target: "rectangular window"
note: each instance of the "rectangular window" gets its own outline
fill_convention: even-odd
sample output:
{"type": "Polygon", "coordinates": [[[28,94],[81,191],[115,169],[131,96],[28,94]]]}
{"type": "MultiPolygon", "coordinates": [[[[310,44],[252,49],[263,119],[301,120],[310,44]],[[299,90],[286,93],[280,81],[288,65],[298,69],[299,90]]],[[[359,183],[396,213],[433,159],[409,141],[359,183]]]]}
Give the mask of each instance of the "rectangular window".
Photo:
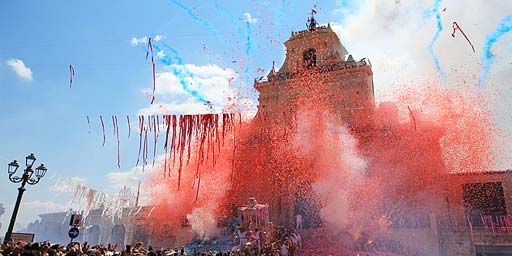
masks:
{"type": "Polygon", "coordinates": [[[394,216],[390,218],[392,225],[393,228],[398,229],[426,229],[431,228],[430,217],[427,215],[411,215],[407,216],[394,216]]]}
{"type": "Polygon", "coordinates": [[[482,216],[502,216],[507,215],[506,205],[505,200],[503,187],[501,182],[488,182],[486,183],[469,183],[463,185],[463,195],[464,205],[466,212],[469,216],[474,226],[478,226],[483,225],[482,216]]]}

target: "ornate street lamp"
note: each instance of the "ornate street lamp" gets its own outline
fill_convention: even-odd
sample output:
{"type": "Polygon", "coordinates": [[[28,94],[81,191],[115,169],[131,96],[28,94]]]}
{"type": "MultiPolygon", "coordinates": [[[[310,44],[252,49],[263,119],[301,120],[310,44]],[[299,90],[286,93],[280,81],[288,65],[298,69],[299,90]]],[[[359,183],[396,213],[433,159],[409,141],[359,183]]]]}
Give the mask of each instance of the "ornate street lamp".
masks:
{"type": "Polygon", "coordinates": [[[8,229],[4,239],[4,244],[10,241],[15,222],[18,212],[23,193],[26,191],[25,186],[28,182],[28,184],[33,185],[37,184],[44,176],[47,170],[47,168],[42,164],[35,169],[35,178],[33,177],[34,171],[32,168],[33,165],[36,160],[35,154],[31,154],[26,157],[26,168],[23,173],[21,177],[15,175],[19,167],[19,163],[15,160],[8,164],[8,170],[9,180],[14,183],[22,183],[18,190],[18,195],[8,229]]]}

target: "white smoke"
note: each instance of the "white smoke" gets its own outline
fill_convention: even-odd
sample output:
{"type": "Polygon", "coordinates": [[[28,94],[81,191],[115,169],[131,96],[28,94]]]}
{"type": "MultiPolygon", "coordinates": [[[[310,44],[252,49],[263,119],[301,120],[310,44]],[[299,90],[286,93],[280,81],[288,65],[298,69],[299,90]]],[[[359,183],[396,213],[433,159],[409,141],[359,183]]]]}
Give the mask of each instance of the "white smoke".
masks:
{"type": "Polygon", "coordinates": [[[313,191],[314,195],[321,204],[320,215],[323,222],[336,231],[347,230],[353,222],[351,218],[351,211],[349,203],[351,199],[349,196],[356,186],[364,184],[367,164],[366,159],[358,154],[357,149],[357,140],[350,134],[348,130],[337,123],[335,118],[325,113],[317,113],[305,112],[298,115],[298,129],[294,136],[293,146],[305,156],[309,155],[313,155],[316,161],[315,171],[318,178],[313,184],[313,191]],[[309,145],[305,148],[303,145],[309,145]]]}
{"type": "Polygon", "coordinates": [[[365,171],[367,166],[367,161],[357,153],[356,146],[356,140],[350,135],[346,129],[342,128],[338,128],[337,141],[341,150],[337,159],[323,159],[335,163],[334,165],[330,165],[321,172],[320,179],[313,184],[313,190],[322,203],[322,207],[320,211],[320,216],[325,223],[330,227],[337,230],[341,230],[347,228],[351,223],[350,215],[349,194],[348,192],[356,186],[360,185],[364,178],[365,171]]]}
{"type": "MultiPolygon", "coordinates": [[[[334,20],[333,30],[338,34],[342,42],[355,59],[369,58],[373,66],[376,99],[380,102],[394,100],[393,92],[398,92],[406,85],[415,85],[434,79],[443,81],[446,87],[475,89],[482,67],[481,58],[487,34],[495,30],[501,19],[511,13],[512,1],[488,0],[474,0],[463,4],[456,0],[444,0],[440,2],[440,15],[443,29],[433,47],[433,51],[437,56],[440,64],[445,73],[443,79],[436,70],[433,58],[427,49],[437,30],[435,15],[426,15],[436,1],[432,0],[404,1],[378,0],[362,0],[360,1],[340,1],[339,8],[333,12],[339,18],[334,20]],[[473,44],[476,52],[473,52],[469,44],[459,32],[452,38],[452,24],[456,20],[473,44]]],[[[512,149],[512,133],[509,128],[512,123],[510,106],[511,102],[512,90],[510,86],[510,61],[512,52],[509,46],[512,38],[512,33],[509,33],[495,43],[491,50],[496,56],[488,80],[481,91],[491,103],[496,124],[502,131],[496,150],[497,159],[495,168],[500,169],[510,168],[512,149]]]]}
{"type": "Polygon", "coordinates": [[[217,235],[220,234],[221,229],[217,227],[217,216],[214,208],[208,206],[201,208],[193,208],[192,213],[187,215],[187,219],[191,225],[192,230],[197,234],[203,239],[208,239],[217,235]]]}

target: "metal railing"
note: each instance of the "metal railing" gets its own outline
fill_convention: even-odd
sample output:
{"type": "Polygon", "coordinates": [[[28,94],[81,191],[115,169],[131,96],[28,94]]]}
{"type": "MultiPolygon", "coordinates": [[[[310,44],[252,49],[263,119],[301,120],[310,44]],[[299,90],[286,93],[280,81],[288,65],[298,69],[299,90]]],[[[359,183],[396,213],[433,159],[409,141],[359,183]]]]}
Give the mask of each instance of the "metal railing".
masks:
{"type": "Polygon", "coordinates": [[[487,215],[465,214],[446,214],[436,216],[438,229],[441,233],[469,233],[472,240],[479,239],[483,239],[487,237],[512,237],[512,216],[508,215],[487,215]]]}

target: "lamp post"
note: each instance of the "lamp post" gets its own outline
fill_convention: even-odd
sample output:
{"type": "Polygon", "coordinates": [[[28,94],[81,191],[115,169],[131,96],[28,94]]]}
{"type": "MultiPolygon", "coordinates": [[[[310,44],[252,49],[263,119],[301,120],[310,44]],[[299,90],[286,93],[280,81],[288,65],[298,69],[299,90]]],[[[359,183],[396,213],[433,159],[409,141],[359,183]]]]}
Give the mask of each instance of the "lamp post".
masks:
{"type": "Polygon", "coordinates": [[[23,193],[25,192],[25,184],[36,185],[44,176],[47,170],[43,163],[35,169],[35,178],[33,178],[34,171],[32,167],[36,159],[33,153],[26,157],[26,168],[23,173],[21,177],[15,175],[19,167],[19,163],[15,160],[8,164],[8,168],[9,180],[14,183],[22,183],[18,190],[18,195],[8,229],[3,242],[8,242],[10,241],[15,222],[19,208],[23,193]]]}

